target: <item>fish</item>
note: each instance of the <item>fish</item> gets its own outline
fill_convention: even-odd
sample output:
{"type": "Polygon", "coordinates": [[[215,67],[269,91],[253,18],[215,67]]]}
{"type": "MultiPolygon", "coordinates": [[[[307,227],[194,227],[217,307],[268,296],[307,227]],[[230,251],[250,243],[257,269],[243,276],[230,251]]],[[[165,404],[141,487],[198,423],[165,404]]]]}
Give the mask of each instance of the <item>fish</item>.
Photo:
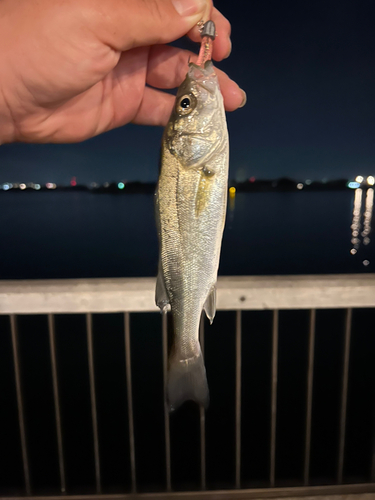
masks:
{"type": "Polygon", "coordinates": [[[187,76],[177,91],[174,107],[162,138],[160,170],[155,196],[155,207],[159,245],[159,260],[155,296],[157,306],[165,313],[170,310],[173,320],[174,340],[168,363],[167,402],[171,412],[188,400],[192,400],[207,409],[209,402],[209,393],[205,367],[199,340],[199,325],[203,309],[212,324],[216,310],[216,286],[221,246],[226,214],[229,155],[229,142],[225,111],[218,80],[212,61],[207,59],[202,66],[189,62],[187,76]]]}

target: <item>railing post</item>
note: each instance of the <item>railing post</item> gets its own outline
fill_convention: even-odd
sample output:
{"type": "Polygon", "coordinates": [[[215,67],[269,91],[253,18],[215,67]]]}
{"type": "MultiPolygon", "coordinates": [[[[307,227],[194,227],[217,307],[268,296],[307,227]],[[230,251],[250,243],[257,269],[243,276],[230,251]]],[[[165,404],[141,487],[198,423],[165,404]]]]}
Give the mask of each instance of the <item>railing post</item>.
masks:
{"type": "Polygon", "coordinates": [[[137,489],[136,482],[136,470],[135,449],[134,426],[133,407],[132,388],[131,365],[131,356],[130,333],[130,316],[128,312],[124,312],[125,343],[126,372],[127,396],[128,411],[129,431],[130,455],[132,492],[136,493],[137,489]]]}
{"type": "Polygon", "coordinates": [[[305,442],[304,478],[304,483],[306,487],[309,482],[310,459],[311,449],[311,429],[312,407],[313,381],[314,359],[315,330],[316,314],[315,308],[310,311],[309,331],[308,352],[307,388],[306,409],[306,419],[305,442]]]}
{"type": "Polygon", "coordinates": [[[165,443],[166,476],[166,487],[168,492],[171,491],[171,462],[170,439],[170,429],[169,410],[167,404],[167,386],[168,364],[168,315],[165,311],[162,315],[162,337],[163,359],[163,376],[164,398],[164,421],[165,443]]]}
{"type": "Polygon", "coordinates": [[[345,326],[344,348],[343,357],[343,367],[342,378],[341,399],[340,421],[339,432],[339,444],[338,467],[338,483],[342,485],[343,477],[344,458],[345,450],[346,418],[348,385],[350,350],[351,331],[352,313],[352,309],[348,308],[346,311],[345,326]]]}
{"type": "Polygon", "coordinates": [[[58,381],[56,354],[55,329],[54,314],[48,314],[48,323],[51,361],[52,379],[53,386],[54,404],[55,412],[56,430],[58,450],[59,469],[60,477],[60,488],[62,493],[65,493],[66,489],[65,471],[64,462],[63,444],[62,433],[61,420],[60,403],[58,381]]]}
{"type": "Polygon", "coordinates": [[[271,435],[270,458],[270,486],[275,487],[275,473],[276,451],[276,428],[277,406],[277,393],[278,371],[278,310],[274,310],[273,313],[272,342],[272,356],[271,379],[271,435]]]}
{"type": "Polygon", "coordinates": [[[235,475],[235,485],[238,490],[241,486],[241,362],[242,360],[241,351],[242,319],[240,310],[237,310],[236,313],[236,434],[236,452],[235,475]]]}
{"type": "MultiPolygon", "coordinates": [[[[206,448],[205,425],[205,409],[201,404],[200,409],[200,450],[201,472],[201,490],[206,490],[206,448]]],[[[200,322],[199,333],[200,343],[202,355],[204,357],[204,323],[204,319],[205,315],[202,313],[200,322]]]]}
{"type": "Polygon", "coordinates": [[[23,399],[20,364],[18,346],[18,341],[17,318],[13,313],[10,317],[13,356],[15,375],[16,392],[17,400],[18,413],[20,436],[24,478],[26,494],[31,496],[31,486],[29,465],[25,425],[24,410],[23,399]]]}
{"type": "Polygon", "coordinates": [[[99,447],[98,428],[97,411],[96,400],[95,379],[94,362],[93,345],[92,322],[92,314],[87,312],[86,317],[87,339],[89,373],[90,395],[93,432],[94,450],[95,467],[96,489],[97,494],[101,494],[101,481],[100,464],[99,447]]]}

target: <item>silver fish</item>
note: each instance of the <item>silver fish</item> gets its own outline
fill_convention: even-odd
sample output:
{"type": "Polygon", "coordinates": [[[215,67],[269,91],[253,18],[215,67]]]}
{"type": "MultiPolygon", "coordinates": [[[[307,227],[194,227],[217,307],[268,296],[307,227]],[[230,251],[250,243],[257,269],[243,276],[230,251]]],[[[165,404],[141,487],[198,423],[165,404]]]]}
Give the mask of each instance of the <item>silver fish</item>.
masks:
{"type": "Polygon", "coordinates": [[[199,326],[202,308],[212,324],[216,309],[216,285],[221,245],[226,213],[229,148],[225,111],[217,77],[212,63],[209,59],[203,67],[190,63],[186,78],[178,90],[174,108],[162,139],[161,158],[161,169],[156,192],[156,215],[160,249],[159,266],[156,289],[156,303],[164,313],[171,308],[174,327],[174,346],[170,355],[167,393],[169,408],[173,410],[189,399],[208,407],[209,397],[206,373],[199,342],[199,326]]]}

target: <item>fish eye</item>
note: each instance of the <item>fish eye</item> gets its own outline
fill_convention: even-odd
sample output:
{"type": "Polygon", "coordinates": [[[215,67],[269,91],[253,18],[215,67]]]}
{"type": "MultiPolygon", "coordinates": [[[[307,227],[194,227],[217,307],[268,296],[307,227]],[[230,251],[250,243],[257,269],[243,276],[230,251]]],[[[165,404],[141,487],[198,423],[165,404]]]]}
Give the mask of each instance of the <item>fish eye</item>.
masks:
{"type": "Polygon", "coordinates": [[[183,109],[186,109],[190,107],[190,99],[187,97],[186,97],[181,100],[180,105],[183,109]]]}
{"type": "Polygon", "coordinates": [[[176,104],[176,110],[179,115],[186,115],[188,114],[195,108],[196,104],[196,99],[194,95],[192,94],[188,94],[190,95],[184,95],[178,99],[177,103],[176,104]]]}

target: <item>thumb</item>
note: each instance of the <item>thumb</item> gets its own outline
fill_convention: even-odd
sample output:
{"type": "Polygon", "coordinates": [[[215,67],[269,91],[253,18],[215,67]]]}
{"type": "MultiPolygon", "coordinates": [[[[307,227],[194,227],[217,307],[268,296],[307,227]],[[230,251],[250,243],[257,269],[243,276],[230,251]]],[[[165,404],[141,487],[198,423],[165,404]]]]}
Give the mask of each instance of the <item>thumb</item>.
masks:
{"type": "Polygon", "coordinates": [[[201,20],[208,21],[213,3],[210,0],[107,0],[99,3],[100,14],[97,28],[102,40],[116,50],[123,51],[136,47],[158,44],[165,44],[180,38],[186,34],[201,20]]]}

